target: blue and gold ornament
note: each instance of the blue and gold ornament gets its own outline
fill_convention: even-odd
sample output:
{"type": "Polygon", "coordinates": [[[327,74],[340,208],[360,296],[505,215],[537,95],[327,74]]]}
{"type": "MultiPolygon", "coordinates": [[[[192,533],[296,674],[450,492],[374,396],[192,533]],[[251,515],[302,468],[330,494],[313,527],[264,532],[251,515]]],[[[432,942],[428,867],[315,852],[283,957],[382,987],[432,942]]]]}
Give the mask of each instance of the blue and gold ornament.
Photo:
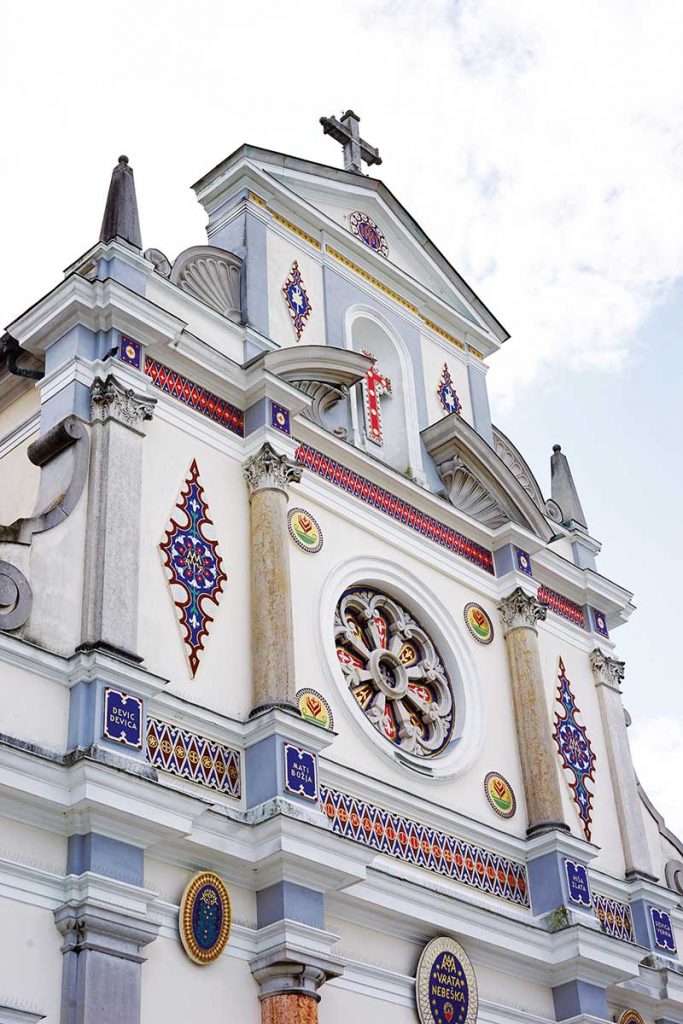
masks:
{"type": "Polygon", "coordinates": [[[222,879],[214,873],[206,871],[198,874],[190,881],[182,896],[179,913],[179,927],[182,944],[189,958],[196,964],[203,965],[211,963],[221,956],[226,946],[230,935],[232,912],[231,903],[228,891],[222,879]]]}
{"type": "Polygon", "coordinates": [[[471,962],[462,946],[450,937],[438,937],[429,942],[421,955],[416,974],[416,1001],[421,1024],[475,1024],[478,1011],[478,994],[476,978],[471,962]]]}

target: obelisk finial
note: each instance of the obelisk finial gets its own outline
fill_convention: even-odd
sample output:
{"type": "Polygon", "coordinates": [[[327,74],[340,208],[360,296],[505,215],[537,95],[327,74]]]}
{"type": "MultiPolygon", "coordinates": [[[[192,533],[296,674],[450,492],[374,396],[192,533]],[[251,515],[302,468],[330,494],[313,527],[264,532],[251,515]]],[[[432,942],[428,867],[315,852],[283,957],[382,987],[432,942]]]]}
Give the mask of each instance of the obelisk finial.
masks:
{"type": "Polygon", "coordinates": [[[100,241],[107,242],[117,237],[142,250],[142,244],[133,172],[126,155],[121,155],[112,173],[100,234],[100,241]]]}

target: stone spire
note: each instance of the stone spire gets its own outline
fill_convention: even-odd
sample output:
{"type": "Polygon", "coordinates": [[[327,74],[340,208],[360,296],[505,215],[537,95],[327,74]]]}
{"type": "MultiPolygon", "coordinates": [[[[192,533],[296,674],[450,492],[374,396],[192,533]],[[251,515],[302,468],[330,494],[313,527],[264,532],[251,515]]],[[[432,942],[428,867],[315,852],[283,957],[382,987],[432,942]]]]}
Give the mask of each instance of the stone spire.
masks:
{"type": "Polygon", "coordinates": [[[100,241],[107,242],[117,237],[126,241],[137,248],[142,250],[142,244],[133,172],[126,155],[122,155],[112,173],[100,234],[100,241]]]}
{"type": "Polygon", "coordinates": [[[563,524],[573,522],[587,530],[586,518],[581,505],[566,456],[562,454],[560,445],[553,445],[553,453],[551,457],[551,492],[552,500],[561,508],[563,524]]]}

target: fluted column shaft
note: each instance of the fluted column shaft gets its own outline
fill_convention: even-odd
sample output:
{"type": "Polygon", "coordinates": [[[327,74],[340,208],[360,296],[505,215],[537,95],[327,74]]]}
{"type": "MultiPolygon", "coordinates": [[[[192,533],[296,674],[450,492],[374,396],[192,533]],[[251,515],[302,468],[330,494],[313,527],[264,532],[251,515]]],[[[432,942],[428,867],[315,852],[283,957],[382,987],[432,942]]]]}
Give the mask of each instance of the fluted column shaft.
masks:
{"type": "Polygon", "coordinates": [[[620,684],[624,676],[624,663],[608,656],[596,648],[590,656],[596,686],[606,745],[611,778],[624,855],[626,876],[635,875],[653,877],[653,872],[641,806],[627,732],[625,713],[622,705],[620,684]]]}
{"type": "Polygon", "coordinates": [[[302,470],[267,443],[243,467],[250,495],[251,559],[251,596],[253,707],[252,713],[269,706],[295,706],[295,676],[291,586],[286,518],[289,483],[300,481],[302,470]]]}
{"type": "Polygon", "coordinates": [[[499,604],[509,666],[516,724],[528,816],[528,835],[532,835],[553,829],[569,830],[564,822],[556,756],[552,743],[550,723],[543,682],[536,623],[546,617],[546,608],[534,597],[517,588],[499,604]]]}

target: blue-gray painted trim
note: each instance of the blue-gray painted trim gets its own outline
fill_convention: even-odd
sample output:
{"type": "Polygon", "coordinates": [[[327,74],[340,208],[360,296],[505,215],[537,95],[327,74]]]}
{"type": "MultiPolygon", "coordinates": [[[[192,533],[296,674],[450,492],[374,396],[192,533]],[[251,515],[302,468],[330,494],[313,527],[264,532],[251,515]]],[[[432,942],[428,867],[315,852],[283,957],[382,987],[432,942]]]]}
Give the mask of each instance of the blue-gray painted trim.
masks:
{"type": "Polygon", "coordinates": [[[324,898],[322,893],[289,881],[281,881],[257,892],[256,896],[258,928],[263,928],[273,923],[285,920],[296,921],[315,928],[323,929],[325,925],[324,898]]]}
{"type": "MultiPolygon", "coordinates": [[[[71,688],[70,697],[67,736],[67,750],[87,749],[93,745],[102,746],[139,761],[146,761],[145,742],[145,714],[144,699],[132,689],[122,691],[143,700],[142,727],[143,746],[140,750],[107,738],[103,735],[104,714],[104,691],[106,687],[113,684],[99,678],[79,682],[71,688]]],[[[118,691],[123,689],[119,686],[114,686],[118,691]]]]}
{"type": "Polygon", "coordinates": [[[552,989],[556,1020],[560,1022],[583,1014],[587,1014],[605,1020],[610,1020],[605,989],[591,983],[579,980],[572,980],[552,989]]]}
{"type": "Polygon", "coordinates": [[[245,752],[245,786],[247,807],[252,808],[273,798],[282,790],[283,771],[277,772],[282,760],[283,743],[281,736],[273,735],[265,738],[252,746],[247,748],[245,752]]]}
{"type": "Polygon", "coordinates": [[[269,338],[269,284],[267,254],[267,229],[265,224],[247,211],[245,215],[245,229],[246,251],[243,272],[245,279],[245,287],[244,296],[246,304],[243,310],[243,319],[265,336],[269,338]]]}
{"type": "Polygon", "coordinates": [[[502,576],[517,569],[515,554],[513,545],[509,544],[505,545],[493,551],[494,565],[496,576],[502,576]]]}
{"type": "Polygon", "coordinates": [[[567,902],[567,893],[566,878],[564,868],[564,859],[558,852],[550,852],[539,857],[529,861],[527,865],[530,891],[533,913],[537,915],[548,913],[567,902]]]}
{"type": "Polygon", "coordinates": [[[596,571],[596,563],[595,552],[590,548],[585,545],[579,540],[573,540],[571,545],[573,561],[579,567],[583,569],[588,568],[596,571]]]}
{"type": "Polygon", "coordinates": [[[136,268],[116,256],[98,259],[97,270],[97,278],[100,282],[111,278],[122,284],[130,290],[141,295],[145,295],[146,285],[146,272],[136,268]]]}
{"type": "Polygon", "coordinates": [[[467,368],[470,397],[474,427],[477,431],[492,448],[494,447],[492,427],[486,380],[484,373],[470,363],[467,368]]]}
{"type": "Polygon", "coordinates": [[[67,861],[67,874],[79,875],[88,871],[139,886],[144,885],[144,850],[133,845],[93,832],[81,835],[71,835],[68,840],[67,861]]]}
{"type": "Polygon", "coordinates": [[[72,328],[46,348],[45,355],[45,371],[47,376],[60,366],[78,356],[84,359],[93,360],[99,357],[98,335],[80,323],[72,328]]]}
{"type": "Polygon", "coordinates": [[[244,419],[245,437],[269,424],[268,413],[268,403],[266,398],[262,397],[246,409],[244,419]]]}

